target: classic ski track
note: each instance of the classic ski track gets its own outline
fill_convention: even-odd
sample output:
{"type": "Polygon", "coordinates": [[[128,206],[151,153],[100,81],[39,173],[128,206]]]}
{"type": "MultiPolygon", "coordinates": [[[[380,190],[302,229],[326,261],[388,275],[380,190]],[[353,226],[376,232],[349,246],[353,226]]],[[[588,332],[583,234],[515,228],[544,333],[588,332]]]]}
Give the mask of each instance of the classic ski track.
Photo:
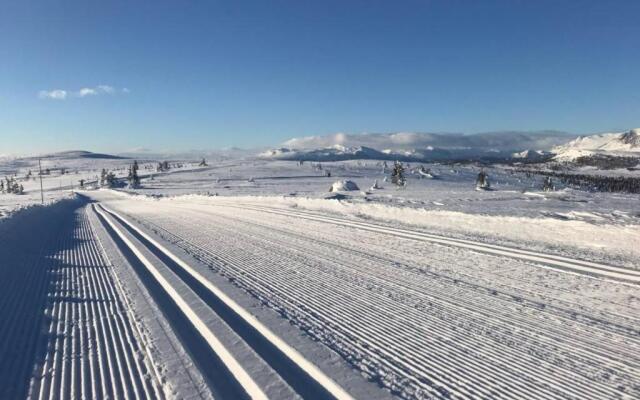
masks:
{"type": "Polygon", "coordinates": [[[550,267],[566,272],[583,274],[602,279],[619,281],[631,284],[640,285],[640,271],[633,270],[556,255],[551,255],[533,251],[520,249],[464,239],[459,239],[423,232],[413,231],[360,221],[340,219],[324,214],[322,215],[305,211],[276,208],[246,204],[238,205],[220,204],[227,207],[234,207],[242,209],[252,209],[260,211],[298,217],[326,223],[332,223],[372,230],[388,234],[400,235],[407,238],[422,240],[495,254],[541,263],[543,267],[550,267]]]}
{"type": "Polygon", "coordinates": [[[52,318],[48,326],[48,340],[44,347],[44,361],[33,377],[29,397],[35,399],[107,398],[120,399],[164,399],[161,384],[155,375],[150,374],[150,362],[136,332],[135,324],[129,316],[122,302],[122,294],[114,282],[115,278],[87,218],[85,208],[75,214],[77,224],[73,237],[59,237],[60,250],[54,257],[55,266],[51,268],[55,282],[45,314],[52,318]]]}
{"type": "Polygon", "coordinates": [[[179,292],[175,290],[169,282],[128,237],[124,234],[119,226],[119,223],[112,220],[112,215],[104,209],[93,208],[95,211],[103,217],[106,222],[147,269],[176,304],[180,310],[192,324],[195,329],[199,332],[215,354],[220,358],[241,387],[250,398],[260,400],[266,400],[267,396],[246,371],[206,324],[191,307],[179,292]]]}
{"type": "MultiPolygon", "coordinates": [[[[297,299],[301,298],[311,300],[304,304],[305,307],[312,308],[312,305],[316,305],[320,308],[315,311],[322,315],[322,310],[328,307],[331,309],[332,305],[322,301],[318,305],[319,299],[317,298],[309,297],[308,293],[305,293],[297,290],[295,286],[288,285],[286,278],[285,280],[273,281],[270,283],[259,282],[258,285],[262,285],[262,290],[257,291],[264,293],[266,288],[266,293],[273,292],[275,287],[277,293],[282,297],[290,297],[294,294],[297,299]],[[286,289],[286,290],[277,291],[277,288],[286,289]]],[[[550,386],[557,391],[563,392],[567,395],[577,397],[593,395],[598,392],[602,396],[611,395],[610,386],[589,381],[587,378],[581,379],[585,384],[586,382],[587,389],[590,384],[598,388],[592,387],[593,391],[586,390],[586,391],[580,388],[574,390],[571,386],[560,388],[552,386],[558,382],[554,379],[547,378],[541,381],[547,381],[550,386]]],[[[244,266],[244,273],[236,274],[233,276],[237,278],[240,277],[247,280],[256,282],[255,273],[252,274],[250,260],[239,260],[232,254],[223,254],[223,258],[226,258],[228,264],[237,268],[242,269],[244,266]]],[[[201,245],[195,245],[195,246],[210,256],[209,262],[210,260],[219,265],[221,250],[218,249],[215,255],[201,245]]],[[[358,313],[351,315],[352,319],[356,321],[366,319],[367,308],[358,310],[358,313]]],[[[198,243],[194,238],[185,238],[175,234],[175,233],[166,231],[166,228],[160,228],[169,234],[178,238],[178,239],[187,243],[191,242],[198,243]]],[[[337,282],[327,281],[325,276],[314,288],[315,293],[321,288],[327,287],[324,284],[339,283],[337,282]]],[[[524,398],[529,394],[519,391],[517,385],[514,385],[512,394],[524,398]]],[[[466,354],[463,352],[457,362],[470,364],[471,360],[465,358],[466,354]]],[[[366,335],[384,337],[384,335],[380,335],[380,332],[370,331],[363,331],[365,337],[366,335]]],[[[397,352],[394,354],[404,354],[409,359],[415,359],[412,354],[408,354],[400,349],[393,349],[397,352]]],[[[451,371],[444,370],[439,374],[442,380],[447,378],[451,371]]],[[[468,390],[462,390],[464,396],[473,393],[473,389],[480,390],[477,386],[468,390]]],[[[289,299],[290,303],[296,308],[302,311],[302,307],[296,305],[294,299],[289,299]]],[[[580,376],[571,375],[567,377],[569,384],[572,383],[572,379],[580,378],[580,376]]],[[[385,325],[384,321],[369,321],[373,324],[374,323],[378,326],[385,325]]],[[[394,348],[394,346],[389,347],[385,344],[376,343],[378,345],[374,347],[386,348],[383,345],[387,348],[394,348]]],[[[347,298],[351,298],[353,302],[357,302],[357,299],[346,293],[342,294],[347,298]]],[[[366,306],[372,309],[380,310],[372,302],[366,306]]],[[[331,292],[335,293],[336,289],[336,285],[333,285],[329,288],[331,292]]],[[[559,371],[551,369],[550,373],[555,377],[559,371]]],[[[415,333],[415,331],[409,330],[404,332],[408,336],[415,333]]],[[[494,378],[495,381],[499,382],[500,376],[498,373],[494,378]]],[[[388,330],[392,331],[399,328],[387,326],[388,330]]],[[[335,315],[346,315],[342,310],[335,315]]],[[[452,361],[450,360],[437,360],[442,362],[449,363],[452,361]]],[[[538,366],[534,365],[530,365],[526,368],[537,368],[538,366]]],[[[203,220],[199,218],[198,223],[201,227],[203,220]]],[[[518,364],[517,356],[513,361],[517,366],[518,364]]],[[[553,398],[553,392],[548,393],[549,398],[553,398]]],[[[477,348],[478,343],[471,343],[471,345],[477,348]]],[[[540,397],[541,393],[537,391],[536,397],[540,397]]],[[[491,392],[485,392],[485,395],[491,395],[491,392]]],[[[273,262],[278,260],[264,260],[273,262]]],[[[387,317],[392,319],[394,317],[388,315],[387,317]]],[[[257,260],[253,259],[253,263],[255,264],[257,260]]],[[[330,295],[331,293],[327,291],[326,295],[330,295]]],[[[632,372],[637,372],[634,367],[632,372]]],[[[324,297],[320,296],[319,298],[324,300],[324,297]]],[[[418,343],[418,345],[424,345],[424,343],[418,343]]],[[[428,379],[432,379],[435,377],[428,377],[428,379]]],[[[346,320],[343,322],[348,322],[351,320],[346,320]]],[[[365,348],[363,352],[368,352],[365,348]]],[[[504,387],[499,388],[504,391],[504,387]]],[[[380,301],[379,297],[376,301],[380,301]]],[[[412,342],[416,345],[415,341],[412,342]]],[[[415,327],[418,329],[421,327],[415,327]]],[[[447,389],[451,389],[448,386],[447,389]]]]}
{"type": "MultiPolygon", "coordinates": [[[[150,237],[121,215],[100,204],[101,210],[96,209],[119,235],[124,240],[124,236],[120,234],[116,224],[125,224],[136,231],[160,251],[164,253],[203,285],[257,331],[267,340],[293,362],[312,379],[320,385],[329,393],[337,399],[344,400],[353,400],[350,395],[323,372],[265,326],[207,279],[186,263],[150,237]],[[106,214],[117,217],[115,224],[106,214]]],[[[239,376],[233,373],[252,398],[266,398],[266,396],[245,371],[245,376],[239,376]],[[246,387],[247,383],[251,387],[246,387]]],[[[144,256],[138,251],[133,243],[127,240],[126,243],[147,268],[154,269],[153,265],[147,261],[143,261],[144,256]]],[[[227,363],[236,363],[235,369],[244,369],[233,358],[229,352],[222,359],[227,363]]],[[[196,325],[205,325],[198,321],[194,313],[186,316],[196,325]]],[[[178,302],[180,297],[177,292],[170,295],[178,302]]],[[[163,279],[157,270],[154,275],[159,281],[163,279]]],[[[164,288],[169,292],[173,289],[163,283],[164,288]]],[[[185,303],[185,307],[181,307],[186,314],[189,307],[185,303]]],[[[197,329],[208,330],[205,326],[201,326],[197,329]]],[[[219,354],[222,349],[218,347],[215,351],[219,354]]],[[[190,285],[185,281],[186,286],[190,285]]],[[[209,331],[213,337],[213,332],[209,331]]],[[[268,364],[269,360],[264,360],[268,364]]]]}

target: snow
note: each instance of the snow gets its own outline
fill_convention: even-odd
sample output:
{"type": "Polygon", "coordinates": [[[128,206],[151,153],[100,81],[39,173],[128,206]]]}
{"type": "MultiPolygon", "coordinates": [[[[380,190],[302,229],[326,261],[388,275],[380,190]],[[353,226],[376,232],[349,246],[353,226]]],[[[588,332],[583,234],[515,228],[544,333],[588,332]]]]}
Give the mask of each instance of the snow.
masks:
{"type": "MultiPolygon", "coordinates": [[[[640,373],[634,361],[627,356],[638,349],[632,331],[638,306],[636,286],[617,281],[606,266],[593,264],[600,275],[594,278],[588,270],[568,270],[529,258],[487,253],[472,249],[404,237],[417,234],[415,229],[399,229],[397,221],[387,226],[362,213],[368,208],[363,204],[334,220],[330,215],[347,203],[314,199],[187,196],[155,199],[123,195],[110,199],[107,192],[99,194],[102,202],[124,214],[136,217],[131,220],[197,259],[231,281],[315,339],[337,352],[361,373],[404,398],[447,398],[446,392],[463,398],[475,393],[484,394],[497,393],[510,398],[536,398],[542,394],[550,397],[609,398],[614,389],[633,397],[632,382],[640,373]],[[634,366],[623,371],[614,366],[623,359],[634,366]],[[611,375],[603,376],[598,368],[609,368],[611,375]],[[317,206],[326,204],[331,214],[317,206]]],[[[579,268],[585,263],[565,255],[554,260],[579,268]]],[[[477,236],[471,236],[475,246],[486,246],[477,236]]],[[[530,221],[530,231],[538,230],[538,221],[530,221]]],[[[557,232],[566,250],[572,246],[557,232]]],[[[536,258],[549,253],[532,250],[536,258]]]]}
{"type": "Polygon", "coordinates": [[[359,188],[355,182],[348,180],[340,180],[342,181],[337,181],[333,183],[329,191],[331,192],[352,191],[357,191],[360,189],[359,188]]]}
{"type": "MultiPolygon", "coordinates": [[[[271,158],[216,158],[199,168],[199,157],[167,172],[155,172],[155,160],[140,160],[141,187],[79,191],[77,180],[94,181],[103,167],[123,177],[132,160],[93,156],[74,151],[42,160],[53,172],[42,180],[47,206],[40,207],[39,180],[21,180],[27,190],[24,196],[0,195],[0,208],[6,216],[0,222],[0,319],[0,396],[6,398],[38,397],[131,398],[305,398],[322,393],[334,398],[401,399],[502,398],[536,399],[633,398],[640,396],[640,343],[637,330],[640,307],[640,218],[637,194],[584,192],[560,185],[556,192],[542,192],[542,179],[501,165],[406,163],[407,186],[400,188],[384,183],[391,169],[380,160],[350,160],[302,163],[271,158]],[[489,176],[493,191],[475,191],[475,179],[482,168],[489,176]],[[426,171],[439,179],[423,179],[426,171]]],[[[13,158],[0,162],[0,173],[24,177],[35,159],[13,158]]],[[[332,138],[332,152],[353,151],[349,134],[332,138]]],[[[405,132],[388,139],[402,145],[425,139],[405,132]]],[[[638,176],[639,171],[625,170],[625,176],[638,176]]],[[[633,134],[624,138],[633,146],[633,134]]]]}
{"type": "Polygon", "coordinates": [[[285,142],[283,148],[271,150],[261,153],[260,157],[270,159],[295,160],[332,161],[355,159],[379,159],[411,161],[427,161],[469,158],[508,158],[514,153],[525,151],[530,148],[543,149],[538,153],[531,153],[531,158],[544,158],[544,150],[548,150],[553,146],[565,142],[570,136],[557,132],[548,132],[492,132],[472,135],[404,132],[385,134],[368,133],[357,135],[339,133],[334,135],[294,138],[285,142]]]}
{"type": "Polygon", "coordinates": [[[640,127],[626,132],[614,133],[608,133],[579,137],[565,144],[555,147],[550,151],[556,154],[555,159],[562,161],[569,161],[574,160],[579,157],[597,154],[601,155],[624,156],[640,156],[640,127]]]}

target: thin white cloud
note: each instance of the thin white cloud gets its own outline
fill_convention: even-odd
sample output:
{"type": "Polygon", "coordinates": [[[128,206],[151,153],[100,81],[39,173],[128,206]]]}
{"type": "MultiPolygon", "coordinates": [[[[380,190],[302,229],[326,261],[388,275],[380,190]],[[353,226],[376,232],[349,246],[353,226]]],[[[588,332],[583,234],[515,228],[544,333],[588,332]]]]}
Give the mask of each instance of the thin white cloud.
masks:
{"type": "Polygon", "coordinates": [[[50,90],[52,91],[43,90],[38,93],[38,97],[42,99],[48,99],[63,100],[69,97],[83,98],[85,97],[103,95],[114,95],[118,93],[128,94],[131,91],[127,88],[118,89],[109,85],[100,85],[93,87],[84,87],[76,91],[69,91],[60,89],[50,90]]]}
{"type": "Polygon", "coordinates": [[[96,89],[107,94],[112,94],[115,92],[115,88],[111,87],[113,86],[105,85],[98,85],[96,89]]]}
{"type": "Polygon", "coordinates": [[[93,96],[98,94],[98,93],[95,89],[91,88],[83,88],[79,90],[76,95],[79,97],[93,96]]]}
{"type": "Polygon", "coordinates": [[[49,91],[43,90],[42,90],[38,93],[38,97],[42,99],[47,99],[62,100],[66,99],[66,98],[68,94],[66,90],[57,89],[49,91]]]}

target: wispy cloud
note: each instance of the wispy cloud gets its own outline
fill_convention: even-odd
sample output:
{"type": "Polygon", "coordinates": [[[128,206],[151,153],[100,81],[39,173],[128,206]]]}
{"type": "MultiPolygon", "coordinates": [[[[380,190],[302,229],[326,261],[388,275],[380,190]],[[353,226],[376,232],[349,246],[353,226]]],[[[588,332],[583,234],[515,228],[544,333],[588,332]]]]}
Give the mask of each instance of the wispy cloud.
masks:
{"type": "Polygon", "coordinates": [[[97,95],[98,93],[95,89],[91,88],[82,88],[75,94],[79,97],[83,97],[97,95]]]}
{"type": "Polygon", "coordinates": [[[127,94],[131,91],[127,88],[118,89],[109,85],[98,85],[94,87],[84,87],[76,91],[69,91],[61,89],[49,90],[51,91],[43,90],[38,93],[38,98],[45,99],[64,100],[69,97],[84,98],[84,97],[104,95],[114,95],[120,93],[127,94]]]}
{"type": "Polygon", "coordinates": [[[67,91],[59,89],[55,89],[57,90],[45,91],[47,90],[42,90],[38,93],[38,97],[42,99],[47,99],[62,100],[66,99],[68,94],[67,91]]]}

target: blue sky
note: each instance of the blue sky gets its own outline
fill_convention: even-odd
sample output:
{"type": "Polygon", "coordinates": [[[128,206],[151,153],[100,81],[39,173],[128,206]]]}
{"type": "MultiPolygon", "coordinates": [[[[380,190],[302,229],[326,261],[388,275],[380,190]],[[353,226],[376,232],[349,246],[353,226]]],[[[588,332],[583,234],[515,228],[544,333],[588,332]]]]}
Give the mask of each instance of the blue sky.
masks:
{"type": "Polygon", "coordinates": [[[578,133],[628,129],[640,125],[640,1],[346,1],[92,1],[0,1],[0,154],[75,149],[118,151],[140,148],[167,150],[211,149],[232,146],[251,147],[276,144],[293,137],[341,132],[441,131],[458,132],[555,129],[578,133]]]}

